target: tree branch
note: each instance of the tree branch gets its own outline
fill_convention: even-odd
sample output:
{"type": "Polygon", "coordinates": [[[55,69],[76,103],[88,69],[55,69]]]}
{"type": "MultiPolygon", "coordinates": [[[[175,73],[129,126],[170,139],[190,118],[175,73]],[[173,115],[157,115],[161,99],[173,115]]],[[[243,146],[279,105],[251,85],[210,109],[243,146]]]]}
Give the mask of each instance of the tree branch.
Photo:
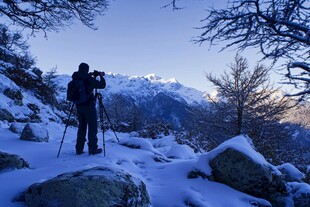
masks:
{"type": "Polygon", "coordinates": [[[94,20],[96,15],[103,15],[107,9],[108,5],[108,0],[60,0],[56,1],[46,0],[40,0],[18,1],[6,0],[0,3],[0,17],[5,17],[14,23],[24,28],[30,29],[33,33],[40,31],[46,32],[51,31],[58,31],[62,28],[71,25],[74,19],[80,20],[83,24],[92,29],[95,29],[94,24],[94,20]]]}

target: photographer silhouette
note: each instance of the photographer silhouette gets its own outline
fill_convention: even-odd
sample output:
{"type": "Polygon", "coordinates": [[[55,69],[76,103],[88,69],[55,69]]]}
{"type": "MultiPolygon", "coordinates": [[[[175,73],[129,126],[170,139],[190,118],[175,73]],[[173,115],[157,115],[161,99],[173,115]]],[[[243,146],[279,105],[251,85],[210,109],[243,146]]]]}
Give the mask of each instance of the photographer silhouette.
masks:
{"type": "Polygon", "coordinates": [[[78,71],[73,73],[72,78],[74,80],[82,80],[87,98],[85,102],[76,104],[78,116],[78,120],[79,122],[77,135],[76,146],[75,145],[77,155],[84,153],[84,147],[86,140],[86,133],[88,128],[88,149],[89,155],[92,155],[102,153],[102,148],[98,148],[97,127],[96,99],[93,93],[93,89],[105,89],[106,83],[104,77],[104,72],[100,72],[96,71],[89,73],[89,65],[85,63],[81,63],[79,66],[78,71]],[[100,80],[95,79],[99,75],[100,80]]]}

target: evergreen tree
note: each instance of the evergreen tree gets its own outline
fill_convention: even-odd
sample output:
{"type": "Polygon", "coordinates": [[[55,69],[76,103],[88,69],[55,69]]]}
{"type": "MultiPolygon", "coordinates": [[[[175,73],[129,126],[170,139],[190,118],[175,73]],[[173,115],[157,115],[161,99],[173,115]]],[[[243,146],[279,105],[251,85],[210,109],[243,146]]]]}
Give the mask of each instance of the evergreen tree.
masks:
{"type": "Polygon", "coordinates": [[[24,39],[20,32],[16,32],[10,31],[6,25],[0,24],[0,65],[6,75],[18,85],[23,87],[27,89],[34,88],[38,88],[42,83],[42,76],[41,78],[42,73],[39,69],[35,67],[35,59],[30,55],[29,46],[24,39]]]}
{"type": "Polygon", "coordinates": [[[46,98],[47,102],[51,104],[53,107],[56,106],[57,102],[56,97],[58,94],[59,88],[55,80],[56,79],[58,75],[57,74],[57,67],[55,67],[46,72],[47,73],[43,76],[43,80],[46,87],[46,89],[44,93],[46,98]]]}

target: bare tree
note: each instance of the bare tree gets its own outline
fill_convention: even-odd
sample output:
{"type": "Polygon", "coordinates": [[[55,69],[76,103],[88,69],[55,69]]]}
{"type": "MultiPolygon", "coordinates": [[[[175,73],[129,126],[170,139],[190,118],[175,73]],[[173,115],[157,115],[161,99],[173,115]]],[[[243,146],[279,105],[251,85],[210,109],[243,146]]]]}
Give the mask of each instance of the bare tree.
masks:
{"type": "Polygon", "coordinates": [[[238,135],[242,133],[253,134],[255,133],[255,136],[263,136],[269,124],[271,123],[280,121],[283,117],[284,113],[290,108],[290,98],[276,95],[280,91],[272,85],[269,79],[270,68],[264,66],[259,64],[255,66],[253,70],[250,70],[247,60],[236,54],[235,62],[230,65],[230,73],[224,72],[224,74],[218,78],[211,74],[206,74],[207,79],[215,86],[222,100],[214,100],[211,96],[210,98],[215,105],[218,106],[217,110],[221,110],[224,106],[226,116],[225,121],[229,120],[231,124],[230,128],[234,130],[234,134],[238,135]]]}
{"type": "Polygon", "coordinates": [[[111,96],[107,97],[106,98],[107,106],[106,104],[107,111],[113,123],[115,129],[118,131],[126,132],[131,131],[136,131],[141,125],[142,119],[143,121],[142,116],[136,103],[132,97],[123,95],[121,94],[112,94],[111,96]]]}
{"type": "Polygon", "coordinates": [[[30,0],[26,1],[12,0],[3,0],[0,4],[0,17],[4,20],[8,20],[19,26],[23,28],[31,29],[32,32],[43,31],[46,33],[48,31],[59,31],[59,29],[68,26],[72,23],[74,19],[78,19],[85,25],[91,28],[95,29],[93,21],[97,14],[102,15],[108,6],[108,0],[39,0],[30,0]]]}
{"type": "Polygon", "coordinates": [[[299,90],[299,92],[291,95],[303,98],[307,98],[310,93],[310,62],[309,64],[310,52],[310,6],[308,0],[234,0],[228,2],[227,8],[221,9],[210,8],[208,16],[203,21],[206,25],[200,28],[205,30],[196,41],[199,43],[210,42],[211,46],[227,40],[227,44],[222,49],[233,47],[237,47],[240,51],[250,47],[259,48],[263,55],[263,59],[267,59],[272,60],[274,64],[280,59],[287,61],[284,66],[287,70],[286,76],[290,81],[286,83],[295,85],[299,90]]]}

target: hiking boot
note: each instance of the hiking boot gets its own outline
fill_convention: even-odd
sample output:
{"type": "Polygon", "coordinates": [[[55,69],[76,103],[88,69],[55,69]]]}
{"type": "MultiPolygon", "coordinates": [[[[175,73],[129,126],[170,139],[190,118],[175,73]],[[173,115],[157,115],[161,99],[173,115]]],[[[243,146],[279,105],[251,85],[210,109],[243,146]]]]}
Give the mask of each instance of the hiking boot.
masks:
{"type": "Polygon", "coordinates": [[[102,153],[103,149],[102,151],[102,148],[98,148],[95,150],[89,151],[89,155],[93,155],[102,153]]]}
{"type": "Polygon", "coordinates": [[[76,155],[80,155],[84,153],[84,151],[78,151],[77,150],[76,155]]]}

